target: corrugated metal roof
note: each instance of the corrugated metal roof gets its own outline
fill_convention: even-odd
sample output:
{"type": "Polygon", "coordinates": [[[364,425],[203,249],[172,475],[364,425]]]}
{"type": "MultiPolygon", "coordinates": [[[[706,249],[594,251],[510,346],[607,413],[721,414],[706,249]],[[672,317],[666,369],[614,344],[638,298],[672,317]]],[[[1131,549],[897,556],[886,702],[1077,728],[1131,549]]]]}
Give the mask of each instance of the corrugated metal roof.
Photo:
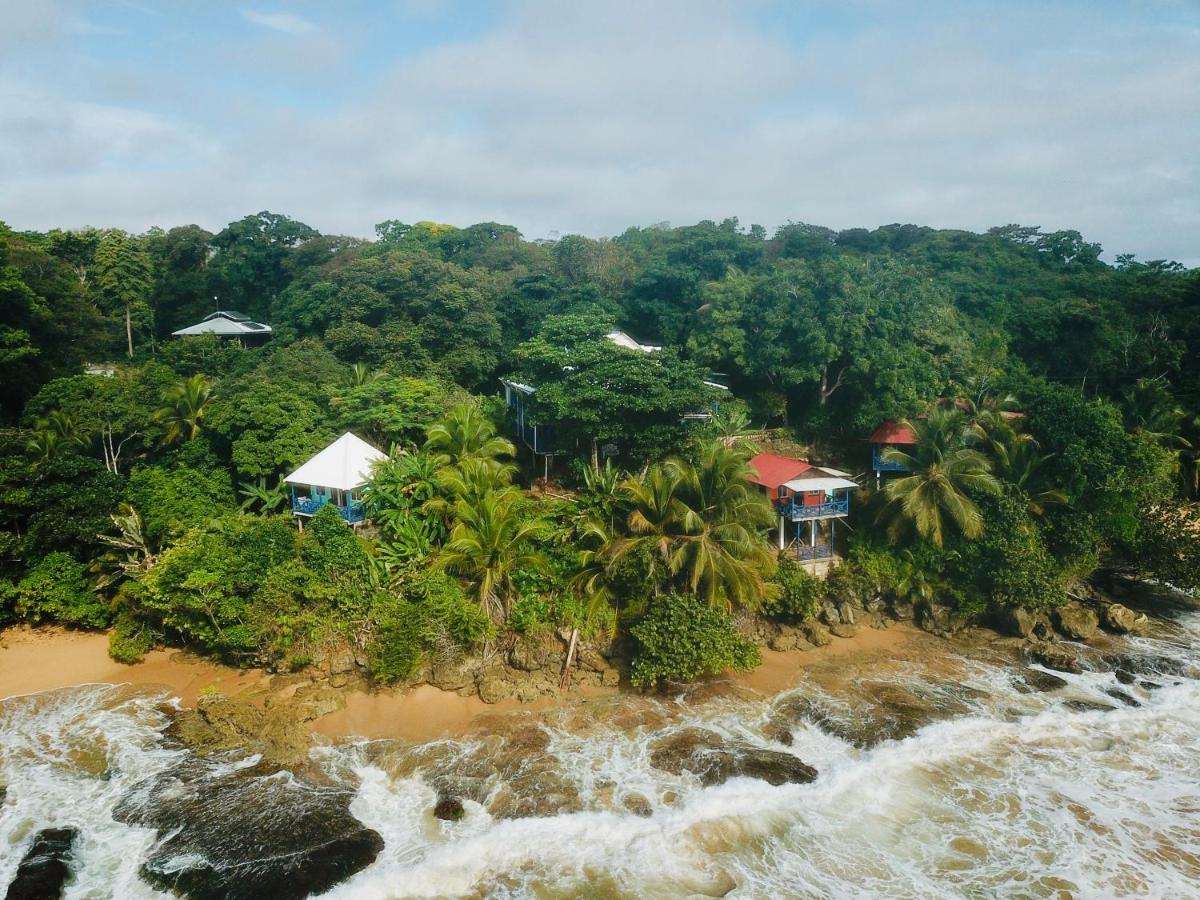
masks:
{"type": "Polygon", "coordinates": [[[868,441],[874,444],[917,444],[916,434],[910,426],[889,420],[884,422],[873,432],[868,441]]]}
{"type": "Polygon", "coordinates": [[[816,491],[826,491],[847,488],[853,489],[859,486],[849,479],[827,476],[807,478],[803,477],[793,479],[782,485],[797,493],[816,491]]]}
{"type": "Polygon", "coordinates": [[[769,453],[760,453],[749,461],[750,465],[758,475],[751,479],[758,484],[773,490],[813,467],[805,461],[781,456],[769,453]]]}
{"type": "Polygon", "coordinates": [[[270,326],[249,320],[240,313],[221,311],[209,315],[199,323],[174,331],[172,336],[186,336],[206,334],[228,335],[270,334],[273,330],[270,326]]]}

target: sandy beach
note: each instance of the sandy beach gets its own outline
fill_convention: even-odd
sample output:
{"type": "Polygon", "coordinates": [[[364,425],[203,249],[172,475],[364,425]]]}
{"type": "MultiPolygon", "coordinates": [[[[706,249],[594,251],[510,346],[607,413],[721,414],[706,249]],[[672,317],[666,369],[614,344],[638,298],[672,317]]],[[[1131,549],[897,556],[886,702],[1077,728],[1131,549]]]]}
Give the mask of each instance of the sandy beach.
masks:
{"type": "MultiPolygon", "coordinates": [[[[153,650],[143,661],[132,665],[117,663],[107,656],[107,634],[71,631],[56,627],[35,628],[20,626],[0,632],[0,699],[92,683],[126,684],[164,690],[189,707],[203,691],[216,690],[231,696],[271,688],[273,675],[258,669],[237,669],[213,663],[183,651],[168,649],[153,650]]],[[[560,698],[542,697],[530,704],[511,699],[487,705],[477,696],[464,696],[427,685],[408,688],[348,691],[345,707],[311,723],[313,732],[328,740],[355,738],[425,741],[467,733],[489,717],[563,707],[618,693],[622,688],[577,689],[560,698]]],[[[835,639],[829,646],[808,651],[777,652],[762,648],[763,663],[751,672],[729,676],[728,682],[767,696],[791,687],[804,667],[839,657],[861,657],[879,653],[900,654],[917,632],[912,626],[900,624],[885,630],[862,628],[850,639],[835,639]]]]}

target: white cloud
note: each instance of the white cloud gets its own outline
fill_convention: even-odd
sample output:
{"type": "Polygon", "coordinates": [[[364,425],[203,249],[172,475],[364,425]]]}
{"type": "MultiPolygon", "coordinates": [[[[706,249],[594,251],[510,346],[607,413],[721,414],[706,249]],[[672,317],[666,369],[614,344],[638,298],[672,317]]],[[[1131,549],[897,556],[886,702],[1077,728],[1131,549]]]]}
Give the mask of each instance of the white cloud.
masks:
{"type": "MultiPolygon", "coordinates": [[[[1069,8],[1014,6],[987,20],[975,9],[950,5],[936,20],[909,23],[873,16],[864,28],[834,30],[789,4],[774,13],[791,19],[788,39],[752,23],[743,8],[716,2],[570,4],[535,0],[508,6],[494,29],[398,59],[335,105],[281,104],[256,79],[242,78],[246,90],[180,106],[176,116],[139,119],[130,105],[115,101],[96,109],[59,95],[16,104],[0,89],[0,132],[19,139],[0,145],[0,215],[19,227],[109,223],[137,229],[192,221],[213,228],[262,207],[288,212],[325,231],[367,235],[382,218],[512,222],[534,238],[556,231],[611,235],[632,224],[737,216],[772,227],[792,218],[841,228],[901,222],[979,229],[1009,222],[1078,229],[1110,250],[1200,263],[1200,30],[1079,16],[1069,8]]],[[[320,78],[350,77],[346,72],[320,69],[320,78]]]]}
{"type": "Polygon", "coordinates": [[[268,29],[292,35],[303,35],[312,33],[317,30],[317,26],[309,21],[291,13],[283,12],[275,12],[271,13],[252,10],[242,10],[241,14],[243,18],[252,23],[268,29]]]}

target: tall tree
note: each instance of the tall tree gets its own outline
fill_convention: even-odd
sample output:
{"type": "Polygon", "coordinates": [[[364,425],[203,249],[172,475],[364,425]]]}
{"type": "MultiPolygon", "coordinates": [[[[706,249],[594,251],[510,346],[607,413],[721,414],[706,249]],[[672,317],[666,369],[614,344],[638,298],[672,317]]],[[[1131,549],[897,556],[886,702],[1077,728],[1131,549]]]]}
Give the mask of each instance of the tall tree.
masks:
{"type": "Polygon", "coordinates": [[[149,255],[141,244],[122,231],[114,229],[105,233],[97,246],[94,263],[96,288],[103,308],[110,313],[123,312],[128,356],[132,358],[134,351],[134,328],[135,322],[140,330],[147,331],[152,327],[152,311],[149,303],[153,288],[152,265],[149,255]]]}

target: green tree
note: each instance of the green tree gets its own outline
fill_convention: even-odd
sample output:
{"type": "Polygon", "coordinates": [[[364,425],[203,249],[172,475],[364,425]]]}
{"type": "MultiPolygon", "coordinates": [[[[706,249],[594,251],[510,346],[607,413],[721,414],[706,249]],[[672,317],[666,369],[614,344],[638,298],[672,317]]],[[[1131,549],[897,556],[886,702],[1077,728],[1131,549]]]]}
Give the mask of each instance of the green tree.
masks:
{"type": "Polygon", "coordinates": [[[433,457],[442,465],[460,465],[467,460],[480,460],[491,462],[515,456],[515,449],[511,441],[497,435],[494,424],[488,419],[477,403],[467,402],[455,406],[444,419],[428,428],[424,452],[433,457]]]}
{"type": "Polygon", "coordinates": [[[897,542],[907,528],[911,527],[922,537],[941,547],[950,523],[967,538],[978,538],[984,531],[984,520],[971,494],[997,493],[998,485],[987,458],[977,450],[964,445],[965,421],[959,410],[934,407],[926,418],[905,422],[917,435],[917,442],[910,453],[892,447],[884,451],[884,461],[903,464],[912,474],[889,481],[885,488],[886,504],[880,516],[890,518],[889,535],[897,542]]]}
{"type": "Polygon", "coordinates": [[[204,418],[211,404],[213,388],[212,383],[202,375],[196,374],[168,387],[162,394],[162,405],[155,415],[155,419],[162,425],[164,441],[168,444],[193,440],[201,434],[204,418]]]}
{"type": "Polygon", "coordinates": [[[754,668],[761,660],[758,648],[739,634],[724,610],[718,609],[698,598],[687,595],[666,595],[655,600],[646,616],[631,627],[630,632],[636,643],[631,679],[636,686],[664,685],[669,682],[685,682],[730,669],[742,671],[754,668]]]}
{"type": "Polygon", "coordinates": [[[94,265],[96,289],[103,307],[110,312],[119,312],[123,315],[127,345],[127,355],[132,359],[134,351],[134,326],[145,333],[152,330],[152,311],[150,299],[153,288],[153,269],[149,255],[141,244],[122,231],[114,229],[105,232],[96,249],[94,265]]]}

